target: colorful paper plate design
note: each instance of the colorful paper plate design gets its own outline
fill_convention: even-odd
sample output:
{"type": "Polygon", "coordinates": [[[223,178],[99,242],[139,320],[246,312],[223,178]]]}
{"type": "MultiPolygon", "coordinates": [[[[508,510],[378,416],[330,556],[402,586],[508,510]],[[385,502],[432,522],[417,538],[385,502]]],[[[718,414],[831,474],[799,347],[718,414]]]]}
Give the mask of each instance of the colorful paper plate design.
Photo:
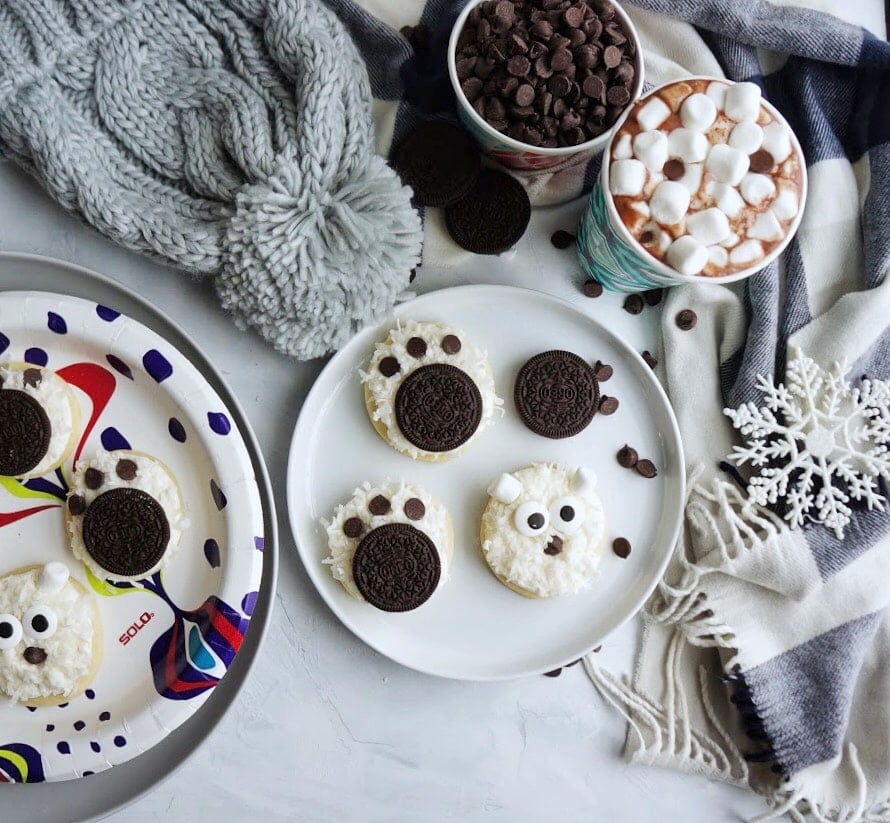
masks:
{"type": "Polygon", "coordinates": [[[0,699],[0,782],[57,781],[87,776],[129,760],[150,748],[194,714],[225,675],[242,644],[256,602],[263,569],[263,508],[247,447],[218,395],[190,362],[154,332],[110,307],[63,295],[41,292],[0,292],[0,363],[23,361],[53,369],[72,386],[81,406],[82,431],[73,456],[53,474],[24,482],[0,477],[0,576],[21,567],[57,560],[67,563],[73,577],[96,594],[102,619],[103,653],[100,669],[85,693],[58,707],[29,707],[0,699]],[[96,578],[68,550],[63,506],[76,459],[99,449],[133,449],[157,456],[174,472],[186,500],[189,521],[179,549],[162,571],[134,583],[115,583],[96,578]]]}

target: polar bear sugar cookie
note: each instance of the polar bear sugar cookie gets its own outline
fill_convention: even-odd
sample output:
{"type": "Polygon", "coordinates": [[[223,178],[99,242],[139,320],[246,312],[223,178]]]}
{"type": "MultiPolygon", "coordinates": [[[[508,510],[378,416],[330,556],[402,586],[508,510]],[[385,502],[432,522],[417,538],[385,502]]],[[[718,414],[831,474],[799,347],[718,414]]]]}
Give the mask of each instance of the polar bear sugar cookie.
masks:
{"type": "Polygon", "coordinates": [[[539,463],[499,477],[488,488],[490,499],[483,513],[481,525],[482,552],[488,565],[499,580],[514,591],[530,598],[553,597],[577,592],[594,580],[603,550],[605,531],[605,516],[598,492],[596,475],[588,468],[570,468],[552,463],[539,463]]]}
{"type": "Polygon", "coordinates": [[[41,566],[26,567],[0,577],[0,692],[17,701],[33,706],[58,705],[80,694],[91,681],[100,662],[101,646],[100,620],[94,596],[69,576],[68,567],[63,563],[51,562],[41,566]]]}
{"type": "Polygon", "coordinates": [[[338,507],[330,523],[325,523],[328,539],[329,555],[323,562],[329,565],[333,576],[353,598],[366,601],[380,610],[391,612],[409,611],[419,607],[431,597],[447,579],[448,567],[453,554],[453,531],[450,516],[442,503],[421,488],[403,483],[363,484],[348,502],[338,507]]]}
{"type": "Polygon", "coordinates": [[[78,403],[66,381],[50,370],[27,364],[8,364],[0,367],[0,476],[14,477],[25,480],[44,476],[59,467],[75,448],[79,431],[80,415],[78,403]]]}
{"type": "Polygon", "coordinates": [[[496,394],[493,375],[485,354],[466,338],[463,332],[440,323],[406,321],[390,331],[386,339],[376,346],[367,368],[361,375],[364,386],[365,404],[372,423],[383,439],[399,451],[414,459],[436,462],[447,460],[467,448],[489,424],[502,401],[496,394]]]}
{"type": "Polygon", "coordinates": [[[124,450],[107,451],[99,450],[91,459],[78,461],[66,507],[67,528],[72,552],[97,578],[131,582],[149,576],[166,564],[178,547],[183,529],[187,527],[186,508],[178,485],[170,469],[158,459],[138,451],[124,450]]]}

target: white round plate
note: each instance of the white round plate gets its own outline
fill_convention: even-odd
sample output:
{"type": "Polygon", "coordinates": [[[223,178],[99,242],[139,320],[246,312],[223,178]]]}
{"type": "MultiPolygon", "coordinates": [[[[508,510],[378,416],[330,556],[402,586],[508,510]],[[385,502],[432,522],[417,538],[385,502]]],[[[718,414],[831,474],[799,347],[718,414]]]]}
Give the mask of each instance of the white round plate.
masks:
{"type": "Polygon", "coordinates": [[[392,660],[429,674],[482,681],[546,672],[582,656],[639,609],[662,575],[678,535],[685,492],[682,449],[675,418],[665,395],[649,367],[629,346],[582,312],[555,298],[534,291],[501,286],[467,286],[438,291],[399,306],[392,321],[359,333],[326,365],[305,402],[292,439],[288,471],[288,501],[292,530],[307,573],[334,613],[358,637],[392,660]],[[375,345],[397,321],[406,319],[444,322],[460,329],[488,354],[505,412],[462,454],[447,463],[435,464],[412,460],[387,445],[372,427],[366,412],[358,371],[365,366],[375,345]],[[481,555],[478,533],[488,483],[501,473],[544,460],[591,467],[596,471],[608,521],[608,544],[619,535],[629,539],[634,549],[626,561],[605,550],[598,580],[577,595],[534,600],[517,595],[496,580],[481,555]],[[429,491],[448,507],[455,529],[455,550],[448,581],[421,607],[408,613],[385,613],[350,597],[322,562],[328,551],[323,521],[365,480],[406,480],[429,491]],[[521,423],[512,400],[514,379],[521,365],[536,353],[556,348],[574,351],[590,362],[600,360],[614,367],[614,376],[600,389],[620,401],[614,416],[597,415],[581,435],[556,441],[534,434],[521,423]],[[617,465],[616,452],[627,442],[658,466],[658,477],[649,480],[617,465]]]}
{"type": "Polygon", "coordinates": [[[262,504],[249,453],[229,410],[201,373],[178,351],[152,330],[108,307],[87,300],[45,292],[0,292],[0,362],[24,361],[47,366],[67,379],[81,405],[83,432],[77,449],[58,473],[26,483],[0,478],[0,576],[25,566],[57,560],[67,563],[73,577],[95,593],[102,621],[103,653],[100,668],[86,693],[61,706],[32,709],[7,701],[0,703],[0,781],[25,782],[57,781],[86,776],[127,761],[157,744],[202,706],[235,660],[256,605],[263,569],[264,523],[262,504]],[[76,456],[87,457],[97,448],[131,448],[154,455],[168,465],[179,482],[190,516],[179,549],[162,572],[134,584],[113,585],[91,577],[69,552],[64,522],[64,498],[76,456]]]}

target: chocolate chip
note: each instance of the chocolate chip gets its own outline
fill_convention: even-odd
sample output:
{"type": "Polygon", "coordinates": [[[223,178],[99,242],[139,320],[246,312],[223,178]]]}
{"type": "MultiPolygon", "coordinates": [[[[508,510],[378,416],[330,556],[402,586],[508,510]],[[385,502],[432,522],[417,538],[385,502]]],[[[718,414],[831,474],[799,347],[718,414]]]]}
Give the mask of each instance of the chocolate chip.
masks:
{"type": "Polygon", "coordinates": [[[554,72],[564,72],[572,63],[573,58],[571,52],[566,48],[558,48],[551,54],[550,65],[554,72]]]}
{"type": "Polygon", "coordinates": [[[442,349],[446,354],[451,355],[457,354],[461,349],[462,344],[459,338],[455,335],[449,334],[444,337],[441,344],[442,349]]]}
{"type": "Polygon", "coordinates": [[[364,531],[364,522],[358,517],[353,516],[347,519],[343,525],[343,531],[345,536],[352,539],[359,537],[364,531]]]}
{"type": "Polygon", "coordinates": [[[638,463],[638,455],[637,451],[628,445],[626,443],[617,453],[616,457],[619,464],[624,468],[632,468],[638,463]]]}
{"type": "Polygon", "coordinates": [[[573,51],[575,65],[581,68],[593,68],[597,64],[599,57],[599,50],[592,44],[588,43],[579,46],[573,51]]]}
{"type": "Polygon", "coordinates": [[[121,480],[129,481],[135,478],[137,474],[137,464],[132,460],[126,458],[118,460],[115,469],[117,475],[121,480]]]}
{"type": "Polygon", "coordinates": [[[502,0],[495,5],[494,13],[494,17],[499,24],[498,28],[501,30],[506,30],[513,24],[515,17],[515,12],[513,3],[508,0],[502,0]]]}
{"type": "Polygon", "coordinates": [[[553,26],[546,20],[539,20],[530,27],[529,32],[532,36],[544,41],[548,41],[553,35],[553,26]]]}
{"type": "Polygon", "coordinates": [[[413,521],[418,521],[424,517],[426,510],[424,503],[418,498],[411,497],[404,503],[404,512],[406,517],[413,521]]]}
{"type": "Polygon", "coordinates": [[[98,490],[103,484],[105,479],[103,472],[93,467],[90,467],[86,469],[84,476],[84,481],[87,488],[91,490],[98,490]]]}
{"type": "Polygon", "coordinates": [[[749,161],[750,171],[757,173],[767,173],[771,171],[775,165],[775,159],[766,149],[759,149],[749,156],[749,161]]]}
{"type": "Polygon", "coordinates": [[[563,19],[566,25],[576,30],[583,22],[584,17],[582,9],[576,6],[572,6],[563,12],[563,19]]]}
{"type": "Polygon", "coordinates": [[[547,545],[544,549],[544,553],[550,556],[555,556],[562,552],[563,548],[563,540],[557,535],[552,536],[547,545]]]}
{"type": "Polygon", "coordinates": [[[605,95],[606,89],[604,82],[598,76],[592,75],[584,80],[582,84],[582,90],[589,98],[601,101],[605,95]]]}
{"type": "Polygon", "coordinates": [[[558,230],[551,235],[551,244],[558,249],[563,250],[568,248],[575,242],[575,237],[567,231],[562,230],[558,230]]]}
{"type": "Polygon", "coordinates": [[[685,173],[685,166],[682,160],[675,158],[670,158],[663,166],[662,172],[667,179],[674,181],[681,179],[685,173]]]}
{"type": "Polygon", "coordinates": [[[622,51],[615,45],[608,45],[603,52],[603,62],[607,68],[615,68],[621,63],[622,51]]]}
{"type": "Polygon", "coordinates": [[[553,71],[546,56],[540,56],[534,61],[533,66],[534,73],[537,77],[546,79],[553,75],[553,71]]]}
{"type": "Polygon", "coordinates": [[[552,77],[548,84],[548,89],[555,97],[560,98],[564,97],[568,93],[571,88],[571,82],[563,73],[552,77]]]}
{"type": "Polygon", "coordinates": [[[557,669],[542,673],[547,677],[554,678],[560,676],[562,668],[557,669]]]}
{"type": "Polygon", "coordinates": [[[372,515],[379,516],[387,514],[391,509],[391,503],[384,495],[377,495],[369,502],[368,507],[369,511],[372,515]]]}
{"type": "Polygon", "coordinates": [[[682,330],[687,331],[693,329],[697,323],[697,315],[692,309],[684,309],[677,314],[675,320],[677,326],[682,330]]]}
{"type": "Polygon", "coordinates": [[[614,371],[612,366],[608,364],[604,364],[599,361],[597,361],[594,368],[595,376],[599,382],[607,382],[613,375],[614,371]]]}
{"type": "Polygon", "coordinates": [[[606,96],[606,100],[608,104],[616,106],[625,106],[630,100],[631,95],[628,89],[622,85],[608,87],[606,96]]]}
{"type": "Polygon", "coordinates": [[[624,310],[633,315],[638,315],[643,311],[644,305],[643,298],[638,294],[630,294],[625,299],[623,305],[624,310]]]}
{"type": "Polygon", "coordinates": [[[602,649],[602,645],[600,645],[593,649],[593,653],[599,653],[602,649]]]}
{"type": "Polygon", "coordinates": [[[421,337],[412,337],[407,341],[406,350],[409,355],[415,358],[423,357],[427,351],[427,344],[421,337]]]}
{"type": "Polygon", "coordinates": [[[30,664],[35,665],[39,665],[45,662],[47,658],[47,652],[41,648],[29,646],[25,650],[23,654],[24,659],[30,664]]]}
{"type": "Polygon", "coordinates": [[[510,36],[509,44],[512,51],[517,54],[527,54],[529,50],[529,43],[518,34],[515,33],[510,36]]]}
{"type": "Polygon", "coordinates": [[[625,537],[618,537],[613,541],[612,546],[614,553],[619,557],[623,559],[628,557],[631,552],[631,544],[625,537]]]}
{"type": "Polygon", "coordinates": [[[73,495],[68,498],[67,504],[69,513],[74,516],[80,516],[86,509],[86,501],[81,495],[73,495]]]}
{"type": "Polygon", "coordinates": [[[642,358],[651,369],[655,369],[658,363],[657,359],[647,350],[642,351],[642,358]]]}
{"type": "Polygon", "coordinates": [[[461,82],[461,90],[466,98],[471,104],[478,100],[482,92],[483,82],[479,77],[471,77],[461,82]]]}
{"type": "Polygon", "coordinates": [[[531,69],[531,65],[529,59],[523,55],[515,55],[507,61],[507,71],[512,75],[516,77],[525,77],[531,69]]]}
{"type": "Polygon", "coordinates": [[[652,461],[648,459],[642,459],[637,462],[635,466],[637,473],[646,478],[651,479],[657,476],[657,469],[652,461]]]}
{"type": "Polygon", "coordinates": [[[607,395],[603,395],[600,400],[599,405],[599,412],[603,415],[610,415],[615,413],[619,406],[619,402],[617,398],[607,395]]]}
{"type": "Polygon", "coordinates": [[[514,99],[518,106],[526,107],[531,105],[535,100],[535,91],[534,87],[528,84],[523,84],[518,86],[515,92],[514,99]]]}
{"type": "Polygon", "coordinates": [[[416,268],[412,268],[409,275],[409,283],[415,282],[414,281],[417,275],[417,270],[416,268]]]}
{"type": "Polygon", "coordinates": [[[395,357],[389,356],[382,359],[378,365],[379,372],[385,377],[391,377],[400,371],[400,365],[398,361],[395,357]]]}
{"type": "Polygon", "coordinates": [[[599,298],[603,293],[603,286],[597,281],[593,279],[588,279],[582,286],[582,291],[585,296],[592,298],[599,298]]]}
{"type": "Polygon", "coordinates": [[[658,305],[661,301],[663,294],[663,289],[659,288],[643,291],[643,297],[647,305],[652,306],[658,305]]]}
{"type": "Polygon", "coordinates": [[[42,373],[40,369],[36,368],[26,368],[23,373],[23,381],[25,386],[35,388],[39,387],[42,381],[42,373]]]}

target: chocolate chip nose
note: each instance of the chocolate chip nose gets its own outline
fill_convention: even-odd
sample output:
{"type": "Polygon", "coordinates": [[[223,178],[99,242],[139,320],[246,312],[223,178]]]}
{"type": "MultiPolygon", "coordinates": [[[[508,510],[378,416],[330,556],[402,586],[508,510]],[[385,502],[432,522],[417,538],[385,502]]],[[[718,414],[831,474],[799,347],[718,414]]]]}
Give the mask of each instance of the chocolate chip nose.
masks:
{"type": "Polygon", "coordinates": [[[563,546],[563,539],[557,535],[552,535],[547,545],[544,549],[545,554],[553,556],[561,553],[563,546]]]}
{"type": "Polygon", "coordinates": [[[45,662],[47,658],[47,654],[43,649],[36,647],[28,647],[24,650],[23,655],[24,659],[29,663],[33,665],[39,665],[45,662]]]}

